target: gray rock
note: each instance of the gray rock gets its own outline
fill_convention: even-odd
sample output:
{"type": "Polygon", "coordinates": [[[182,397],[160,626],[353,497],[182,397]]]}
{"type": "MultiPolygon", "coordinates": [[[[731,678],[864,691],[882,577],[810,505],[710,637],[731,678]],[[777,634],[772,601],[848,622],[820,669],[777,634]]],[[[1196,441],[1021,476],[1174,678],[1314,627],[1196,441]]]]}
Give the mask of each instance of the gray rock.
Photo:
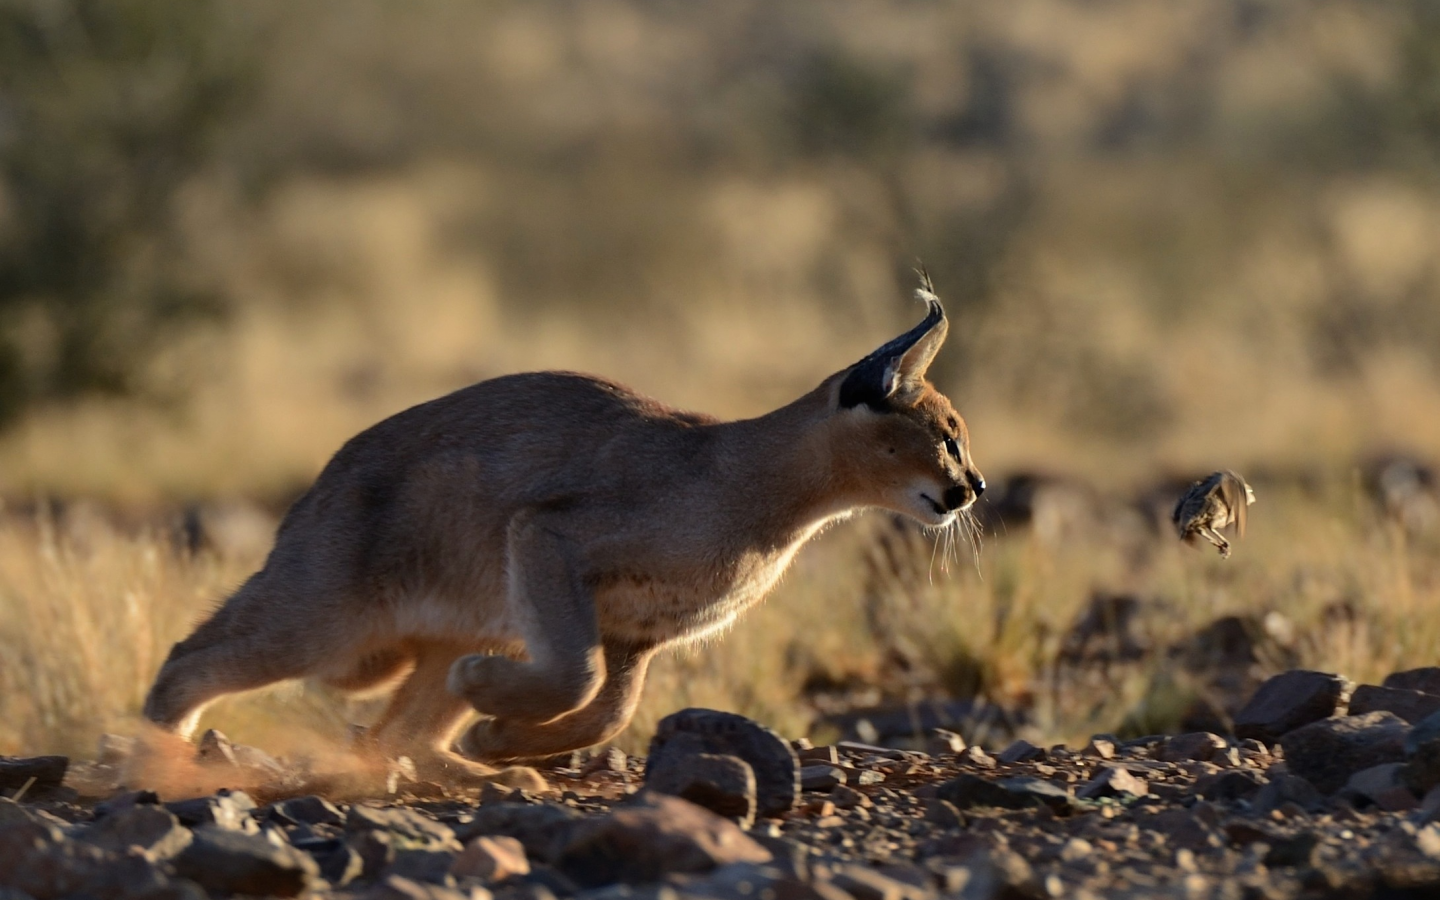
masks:
{"type": "Polygon", "coordinates": [[[1196,781],[1195,793],[1209,801],[1232,801],[1240,799],[1248,799],[1256,795],[1266,782],[1265,778],[1257,773],[1247,769],[1238,769],[1205,776],[1196,781]]]}
{"type": "Polygon", "coordinates": [[[1261,787],[1251,800],[1252,809],[1258,814],[1266,814],[1286,803],[1293,803],[1309,811],[1316,811],[1324,804],[1324,797],[1310,782],[1299,776],[1287,773],[1271,773],[1269,782],[1261,787]]]}
{"type": "Polygon", "coordinates": [[[1170,738],[1159,748],[1158,759],[1171,762],[1188,761],[1208,761],[1225,751],[1229,745],[1223,737],[1209,732],[1191,732],[1170,738]]]}
{"type": "Polygon", "coordinates": [[[323,798],[312,795],[288,799],[277,804],[275,808],[291,820],[309,825],[323,824],[330,825],[337,825],[345,822],[345,817],[338,808],[323,798]]]}
{"type": "Polygon", "coordinates": [[[1356,805],[1373,805],[1390,812],[1402,811],[1415,808],[1418,804],[1417,798],[1405,784],[1402,775],[1405,767],[1403,763],[1394,762],[1382,764],[1361,770],[1351,775],[1340,794],[1361,802],[1356,805]]]}
{"type": "Polygon", "coordinates": [[[69,765],[68,756],[40,756],[36,757],[0,757],[0,789],[14,792],[24,788],[27,796],[34,797],[44,792],[60,787],[69,765]]]}
{"type": "Polygon", "coordinates": [[[123,853],[130,847],[138,847],[149,860],[154,861],[170,859],[185,849],[192,841],[192,833],[180,824],[176,816],[167,810],[153,805],[136,805],[115,814],[103,817],[79,833],[80,839],[112,852],[123,853]]]}
{"type": "Polygon", "coordinates": [[[419,882],[449,886],[454,886],[454,880],[450,875],[450,869],[456,857],[454,852],[439,850],[415,849],[404,849],[396,852],[393,859],[386,869],[386,875],[396,875],[419,882]]]}
{"type": "Polygon", "coordinates": [[[365,900],[489,900],[489,891],[475,890],[463,893],[451,887],[423,883],[398,875],[390,875],[360,895],[365,900]]]}
{"type": "Polygon", "coordinates": [[[1368,685],[1362,685],[1355,688],[1350,699],[1348,710],[1351,716],[1378,711],[1388,711],[1411,723],[1417,723],[1428,716],[1440,711],[1440,696],[1427,693],[1399,688],[1368,685]]]}
{"type": "Polygon", "coordinates": [[[668,873],[701,873],[735,862],[770,862],[772,854],[749,837],[733,823],[687,801],[647,791],[605,816],[583,820],[570,829],[569,839],[556,858],[556,867],[582,887],[596,887],[617,882],[636,883],[656,882],[668,873]]]}
{"type": "Polygon", "coordinates": [[[939,728],[931,729],[927,738],[925,750],[932,754],[957,754],[962,752],[967,748],[967,743],[962,735],[950,730],[939,728]]]}
{"type": "Polygon", "coordinates": [[[1404,744],[1409,728],[1403,720],[1389,712],[1374,712],[1358,716],[1339,716],[1317,721],[1290,732],[1280,741],[1290,772],[1303,777],[1326,795],[1338,791],[1355,772],[1383,763],[1404,761],[1405,755],[1404,744]]]}
{"type": "Polygon", "coordinates": [[[935,797],[925,800],[925,820],[943,828],[963,828],[966,823],[964,816],[953,802],[935,797]]]}
{"type": "Polygon", "coordinates": [[[1417,796],[1423,796],[1430,790],[1440,783],[1440,712],[1423,719],[1414,726],[1406,738],[1404,748],[1407,766],[1402,774],[1403,780],[1417,796]]]}
{"type": "Polygon", "coordinates": [[[222,791],[214,795],[169,803],[164,806],[177,817],[182,824],[192,828],[207,825],[237,831],[254,832],[257,827],[251,814],[256,805],[252,798],[242,791],[222,791]]]}
{"type": "Polygon", "coordinates": [[[845,770],[836,766],[826,765],[809,765],[801,768],[800,773],[802,790],[827,792],[847,783],[845,770]]]}
{"type": "Polygon", "coordinates": [[[1313,722],[1334,716],[1342,708],[1350,683],[1341,676],[1306,670],[1292,670],[1272,677],[1261,685],[1249,702],[1234,717],[1234,731],[1237,736],[1273,743],[1289,732],[1313,722]]]}
{"type": "Polygon", "coordinates": [[[289,846],[279,846],[262,837],[211,826],[196,829],[193,842],[173,860],[175,871],[212,892],[293,897],[313,886],[319,874],[317,865],[311,857],[289,846]]]}
{"type": "Polygon", "coordinates": [[[551,861],[568,840],[570,830],[581,818],[580,813],[571,808],[552,804],[524,804],[506,802],[486,805],[475,811],[473,821],[455,826],[455,837],[465,845],[477,837],[499,835],[513,837],[520,841],[530,858],[551,861]]]}
{"type": "Polygon", "coordinates": [[[1148,783],[1130,772],[1122,765],[1105,766],[1089,781],[1077,790],[1077,796],[1086,799],[1096,799],[1123,795],[1144,796],[1149,793],[1148,783]]]}
{"type": "MultiPolygon", "coordinates": [[[[309,854],[318,865],[320,874],[332,887],[343,887],[362,875],[364,868],[364,862],[360,853],[338,838],[313,837],[292,842],[297,849],[309,854]]],[[[387,859],[375,868],[377,872],[391,861],[387,859]]]]}
{"type": "Polygon", "coordinates": [[[1067,791],[1040,779],[1021,777],[993,781],[966,773],[939,786],[936,795],[939,799],[950,802],[961,811],[979,807],[992,807],[1004,809],[1020,809],[1048,806],[1059,809],[1069,807],[1073,801],[1067,791]]]}
{"type": "Polygon", "coordinates": [[[999,762],[1009,764],[1043,759],[1045,755],[1044,749],[1022,739],[1018,739],[1001,751],[996,757],[999,762]]]}
{"type": "Polygon", "coordinates": [[[414,810],[403,808],[380,808],[358,804],[350,807],[345,820],[346,832],[382,831],[399,838],[405,848],[422,849],[451,849],[458,852],[460,845],[453,830],[448,826],[433,820],[414,810]]]}
{"type": "Polygon", "coordinates": [[[832,875],[831,883],[857,900],[924,900],[934,896],[934,892],[888,876],[870,868],[853,864],[839,867],[832,875]]]}
{"type": "Polygon", "coordinates": [[[790,744],[773,731],[743,716],[708,709],[690,708],[671,714],[660,721],[650,745],[646,766],[647,771],[660,764],[661,755],[676,754],[682,757],[702,753],[736,756],[748,763],[753,771],[756,784],[757,814],[763,816],[780,816],[793,809],[799,797],[799,761],[790,744]]]}
{"type": "Polygon", "coordinates": [[[660,793],[680,797],[736,822],[741,828],[748,828],[753,823],[757,807],[757,790],[754,772],[748,763],[736,756],[704,753],[683,756],[671,753],[660,755],[655,765],[646,770],[646,787],[660,793]]]}
{"type": "Polygon", "coordinates": [[[1315,860],[1315,852],[1320,842],[1317,834],[1306,830],[1293,835],[1277,839],[1272,843],[1264,858],[1265,865],[1272,867],[1295,867],[1312,865],[1315,860]]]}
{"type": "Polygon", "coordinates": [[[1393,673],[1385,678],[1382,683],[1383,687],[1417,691],[1429,694],[1440,695],[1440,667],[1425,667],[1393,673]]]}

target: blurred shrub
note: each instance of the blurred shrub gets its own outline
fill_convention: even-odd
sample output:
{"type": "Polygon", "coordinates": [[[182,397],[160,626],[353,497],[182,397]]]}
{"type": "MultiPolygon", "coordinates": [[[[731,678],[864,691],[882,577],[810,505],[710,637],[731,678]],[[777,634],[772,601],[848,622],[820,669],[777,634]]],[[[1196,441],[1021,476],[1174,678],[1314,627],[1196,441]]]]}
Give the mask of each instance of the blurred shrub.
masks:
{"type": "Polygon", "coordinates": [[[215,131],[245,92],[242,29],[220,27],[221,4],[203,0],[0,0],[0,422],[40,400],[135,390],[148,353],[173,324],[220,309],[220,297],[183,273],[184,246],[177,220],[176,195],[209,158],[215,131]]]}

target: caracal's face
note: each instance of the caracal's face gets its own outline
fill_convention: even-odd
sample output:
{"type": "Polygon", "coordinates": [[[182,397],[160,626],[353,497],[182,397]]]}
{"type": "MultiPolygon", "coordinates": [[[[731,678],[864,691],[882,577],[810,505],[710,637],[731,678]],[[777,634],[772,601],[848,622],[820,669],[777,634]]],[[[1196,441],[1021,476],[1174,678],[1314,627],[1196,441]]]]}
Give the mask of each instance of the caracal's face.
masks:
{"type": "Polygon", "coordinates": [[[951,524],[959,514],[969,508],[986,488],[983,476],[971,458],[967,425],[945,396],[926,384],[919,389],[891,397],[882,410],[860,410],[858,425],[864,436],[857,435],[857,445],[869,448],[868,464],[878,495],[872,498],[874,504],[915,519],[928,527],[942,527],[951,524]]]}

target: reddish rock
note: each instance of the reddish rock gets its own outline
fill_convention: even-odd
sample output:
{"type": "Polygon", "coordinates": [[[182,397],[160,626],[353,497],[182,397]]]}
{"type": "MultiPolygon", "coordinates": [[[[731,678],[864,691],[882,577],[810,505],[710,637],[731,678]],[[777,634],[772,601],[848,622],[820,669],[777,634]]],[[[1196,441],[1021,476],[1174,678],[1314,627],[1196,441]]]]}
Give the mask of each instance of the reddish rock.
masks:
{"type": "Polygon", "coordinates": [[[1077,790],[1077,796],[1087,799],[1096,799],[1127,794],[1142,796],[1149,794],[1148,782],[1134,775],[1122,766],[1106,766],[1087,783],[1077,790]]]}
{"type": "Polygon", "coordinates": [[[449,869],[450,874],[460,877],[475,877],[487,881],[500,881],[512,876],[528,874],[531,870],[524,847],[517,839],[505,836],[477,837],[455,858],[449,869]]]}
{"type": "Polygon", "coordinates": [[[669,873],[699,873],[734,862],[767,862],[772,854],[741,831],[735,824],[685,800],[647,791],[608,815],[578,822],[556,860],[557,867],[581,886],[594,887],[617,882],[636,883],[656,882],[669,873]]]}
{"type": "Polygon", "coordinates": [[[1382,685],[1387,688],[1417,691],[1440,696],[1440,667],[1424,667],[1393,673],[1383,680],[1382,685]]]}
{"type": "Polygon", "coordinates": [[[1250,701],[1235,715],[1234,732],[1239,738],[1252,738],[1269,743],[1277,742],[1283,735],[1308,724],[1336,715],[1343,706],[1350,683],[1341,676],[1306,670],[1292,670],[1275,676],[1263,683],[1250,701]]]}
{"type": "Polygon", "coordinates": [[[1408,689],[1369,685],[1360,685],[1352,694],[1348,709],[1350,716],[1379,711],[1390,711],[1411,724],[1417,723],[1430,715],[1440,711],[1440,696],[1408,689]]]}
{"type": "Polygon", "coordinates": [[[1193,732],[1169,738],[1159,749],[1158,758],[1163,761],[1177,762],[1182,761],[1207,761],[1224,752],[1228,747],[1226,740],[1218,735],[1208,732],[1193,732]]]}
{"type": "Polygon", "coordinates": [[[1409,729],[1403,720],[1389,712],[1375,712],[1357,716],[1339,716],[1317,721],[1289,733],[1280,741],[1290,771],[1304,778],[1327,795],[1339,791],[1354,772],[1387,762],[1402,762],[1405,758],[1404,742],[1409,729]]]}

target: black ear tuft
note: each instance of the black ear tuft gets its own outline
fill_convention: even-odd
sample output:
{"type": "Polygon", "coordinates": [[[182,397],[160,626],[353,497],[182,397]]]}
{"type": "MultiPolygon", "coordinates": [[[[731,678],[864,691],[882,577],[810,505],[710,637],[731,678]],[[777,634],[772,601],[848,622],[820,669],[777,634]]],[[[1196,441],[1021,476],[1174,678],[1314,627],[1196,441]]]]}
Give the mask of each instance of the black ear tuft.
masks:
{"type": "Polygon", "coordinates": [[[921,271],[922,286],[915,294],[927,305],[927,315],[918,325],[882,346],[851,367],[840,387],[838,400],[840,408],[851,408],[864,404],[882,413],[890,408],[889,399],[901,385],[901,380],[919,380],[945,337],[948,326],[942,306],[933,292],[928,274],[921,271]]]}

